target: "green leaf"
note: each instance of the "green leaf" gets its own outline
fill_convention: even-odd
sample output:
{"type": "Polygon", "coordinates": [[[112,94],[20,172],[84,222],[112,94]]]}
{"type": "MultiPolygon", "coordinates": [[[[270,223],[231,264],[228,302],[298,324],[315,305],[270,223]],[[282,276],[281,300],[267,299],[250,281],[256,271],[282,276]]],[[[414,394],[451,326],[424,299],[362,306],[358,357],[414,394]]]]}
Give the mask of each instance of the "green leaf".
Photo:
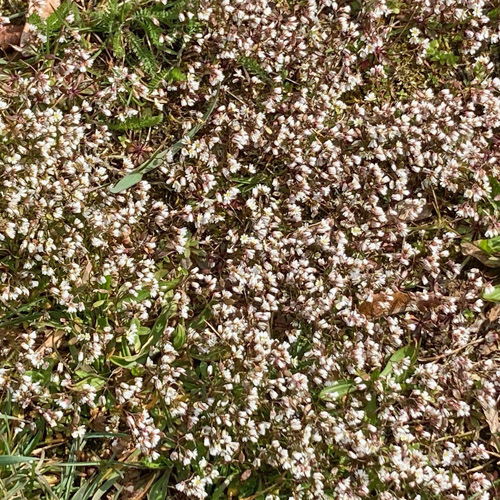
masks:
{"type": "Polygon", "coordinates": [[[40,458],[23,456],[7,455],[2,455],[4,456],[0,456],[0,467],[3,467],[16,464],[22,463],[26,463],[32,461],[36,461],[40,458]]]}
{"type": "Polygon", "coordinates": [[[105,282],[104,283],[100,285],[100,288],[104,290],[110,290],[112,282],[112,277],[109,275],[108,275],[103,278],[105,278],[105,282]]]}
{"type": "Polygon", "coordinates": [[[172,314],[172,307],[169,305],[160,315],[155,322],[155,323],[151,330],[151,335],[146,343],[143,348],[147,346],[149,347],[157,344],[161,337],[166,327],[168,319],[172,314]]]}
{"type": "Polygon", "coordinates": [[[181,280],[179,279],[174,279],[176,280],[168,281],[161,281],[160,280],[159,285],[162,291],[167,291],[175,289],[181,280]]]}
{"type": "Polygon", "coordinates": [[[168,488],[168,484],[171,472],[170,468],[162,475],[160,479],[153,484],[148,494],[147,500],[163,500],[167,498],[168,488]]]}
{"type": "Polygon", "coordinates": [[[45,32],[45,28],[46,24],[42,19],[38,13],[34,12],[26,19],[27,23],[28,23],[34,26],[38,29],[45,32]]]}
{"type": "Polygon", "coordinates": [[[127,346],[128,346],[130,340],[133,340],[133,348],[135,353],[137,353],[141,352],[142,344],[139,335],[138,330],[137,328],[135,332],[128,331],[126,339],[124,336],[122,341],[126,342],[127,346]],[[130,339],[130,335],[132,335],[134,339],[130,339]]]}
{"type": "Polygon", "coordinates": [[[229,475],[214,491],[210,497],[211,500],[219,500],[222,496],[224,492],[230,484],[233,479],[236,475],[236,473],[232,473],[234,474],[229,475]]]}
{"type": "Polygon", "coordinates": [[[379,375],[382,377],[386,376],[391,373],[393,369],[393,365],[400,362],[406,358],[410,358],[412,362],[414,361],[416,356],[417,350],[414,345],[408,345],[396,351],[390,358],[386,366],[379,375]]]}
{"type": "Polygon", "coordinates": [[[493,291],[486,293],[483,294],[483,299],[494,302],[500,302],[500,286],[496,286],[493,291]]]}
{"type": "Polygon", "coordinates": [[[173,339],[173,345],[176,350],[178,350],[185,344],[186,340],[186,334],[184,325],[180,324],[178,325],[177,325],[173,339]]]}
{"type": "Polygon", "coordinates": [[[75,375],[79,378],[77,379],[82,380],[87,377],[93,374],[92,373],[92,372],[85,370],[75,370],[75,375]]]}
{"type": "Polygon", "coordinates": [[[136,364],[130,368],[130,372],[134,377],[138,377],[143,376],[145,371],[145,367],[141,364],[136,364]]]}
{"type": "Polygon", "coordinates": [[[139,172],[134,171],[124,177],[116,184],[109,189],[111,193],[116,194],[126,190],[140,182],[142,180],[143,174],[139,172]]]}
{"type": "Polygon", "coordinates": [[[113,356],[115,355],[109,357],[110,362],[118,366],[128,369],[135,367],[139,363],[143,363],[147,358],[147,353],[141,353],[131,356],[113,356]]]}
{"type": "Polygon", "coordinates": [[[210,301],[207,305],[197,317],[191,322],[190,326],[195,329],[200,328],[204,328],[205,326],[206,321],[211,317],[212,313],[212,309],[213,301],[210,301]]]}
{"type": "Polygon", "coordinates": [[[319,394],[319,399],[335,399],[339,397],[350,393],[356,391],[356,385],[353,380],[345,379],[339,381],[332,385],[324,388],[319,394]]]}
{"type": "Polygon", "coordinates": [[[238,61],[241,65],[251,73],[259,78],[264,82],[270,82],[271,79],[268,73],[262,67],[256,59],[244,56],[241,56],[238,61]]]}
{"type": "Polygon", "coordinates": [[[122,357],[130,357],[132,356],[132,352],[130,349],[130,347],[127,340],[125,336],[122,336],[121,339],[121,351],[122,357]]]}
{"type": "Polygon", "coordinates": [[[113,50],[113,51],[117,58],[123,58],[125,55],[125,51],[123,43],[122,33],[121,31],[117,31],[113,36],[112,40],[113,50]]]}
{"type": "Polygon", "coordinates": [[[376,421],[377,403],[377,395],[374,391],[369,394],[371,395],[371,399],[369,400],[365,406],[364,410],[367,417],[370,422],[370,423],[374,423],[376,421]]]}
{"type": "Polygon", "coordinates": [[[491,255],[500,253],[500,236],[499,236],[489,239],[484,239],[480,240],[477,242],[475,242],[482,250],[491,255]]]}
{"type": "Polygon", "coordinates": [[[500,16],[500,7],[496,7],[487,13],[487,16],[492,20],[497,20],[500,16]]]}
{"type": "Polygon", "coordinates": [[[129,295],[125,297],[120,301],[121,303],[126,302],[132,302],[139,303],[149,298],[150,298],[150,290],[144,289],[145,290],[140,290],[136,292],[137,293],[133,295],[129,295]]]}
{"type": "Polygon", "coordinates": [[[499,180],[492,176],[489,179],[491,187],[491,195],[493,199],[497,196],[500,195],[500,184],[499,180]]]}
{"type": "Polygon", "coordinates": [[[129,43],[131,47],[137,58],[145,69],[149,74],[154,75],[158,70],[158,63],[150,49],[143,43],[140,37],[131,32],[127,32],[126,36],[129,43]]]}
{"type": "Polygon", "coordinates": [[[141,326],[141,327],[138,328],[137,334],[140,336],[149,335],[151,331],[151,329],[150,328],[141,326]]]}
{"type": "Polygon", "coordinates": [[[205,361],[201,361],[199,366],[198,369],[199,372],[202,379],[207,378],[208,376],[208,363],[205,361]]]}
{"type": "Polygon", "coordinates": [[[120,473],[118,471],[114,471],[109,474],[112,476],[108,479],[102,484],[99,487],[95,494],[93,495],[92,500],[100,500],[109,489],[122,477],[120,473]]]}
{"type": "Polygon", "coordinates": [[[73,387],[79,389],[83,388],[84,385],[87,384],[93,387],[98,390],[102,389],[106,384],[106,379],[101,378],[97,376],[89,376],[80,381],[76,383],[73,387]]]}
{"type": "Polygon", "coordinates": [[[179,68],[175,67],[174,67],[169,70],[168,75],[168,81],[171,82],[185,81],[186,80],[186,76],[179,68]]]}
{"type": "Polygon", "coordinates": [[[145,128],[151,128],[159,124],[163,121],[163,115],[156,115],[152,116],[133,116],[126,119],[123,122],[119,121],[115,121],[111,123],[108,123],[108,128],[111,130],[121,131],[134,130],[139,130],[145,128]]]}

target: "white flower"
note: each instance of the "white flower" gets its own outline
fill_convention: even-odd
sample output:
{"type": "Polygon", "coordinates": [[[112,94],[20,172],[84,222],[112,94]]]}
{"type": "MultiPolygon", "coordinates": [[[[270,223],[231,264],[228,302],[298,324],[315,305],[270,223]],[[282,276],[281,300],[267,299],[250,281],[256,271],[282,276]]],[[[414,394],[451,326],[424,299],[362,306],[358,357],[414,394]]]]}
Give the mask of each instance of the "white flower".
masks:
{"type": "Polygon", "coordinates": [[[83,425],[81,425],[75,430],[71,433],[72,437],[76,439],[82,439],[86,433],[86,427],[83,425]]]}

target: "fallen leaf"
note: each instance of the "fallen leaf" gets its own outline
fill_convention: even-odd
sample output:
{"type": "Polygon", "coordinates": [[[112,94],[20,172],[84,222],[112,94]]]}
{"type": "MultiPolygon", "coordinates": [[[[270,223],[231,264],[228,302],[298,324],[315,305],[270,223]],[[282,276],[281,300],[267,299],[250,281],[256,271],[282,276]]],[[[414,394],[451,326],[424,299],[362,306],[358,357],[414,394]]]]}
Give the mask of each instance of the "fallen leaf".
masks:
{"type": "Polygon", "coordinates": [[[385,293],[374,294],[371,302],[363,302],[358,308],[360,312],[369,318],[375,318],[402,313],[406,311],[411,302],[411,296],[403,292],[396,291],[392,295],[384,294],[385,293]]]}
{"type": "Polygon", "coordinates": [[[20,44],[21,36],[23,30],[23,26],[17,25],[12,25],[8,24],[6,25],[0,25],[0,49],[4,50],[9,48],[20,44]]]}
{"type": "Polygon", "coordinates": [[[59,483],[60,481],[60,480],[59,476],[52,474],[48,474],[50,475],[44,475],[43,477],[51,487],[59,483]]]}
{"type": "Polygon", "coordinates": [[[85,284],[89,282],[91,271],[92,273],[92,264],[89,259],[86,266],[86,267],[82,275],[81,282],[83,284],[85,284]]]}
{"type": "Polygon", "coordinates": [[[499,425],[499,417],[497,408],[492,405],[489,405],[481,401],[481,406],[482,406],[485,417],[489,427],[492,434],[496,434],[499,430],[500,426],[499,425]]]}
{"type": "Polygon", "coordinates": [[[0,328],[0,337],[1,341],[6,343],[9,342],[14,344],[14,343],[18,342],[19,337],[23,332],[23,330],[14,328],[0,328]]]}
{"type": "Polygon", "coordinates": [[[158,396],[154,396],[150,402],[144,407],[149,410],[151,410],[150,409],[155,407],[155,406],[158,402],[160,399],[160,397],[158,396]]]}
{"type": "Polygon", "coordinates": [[[491,433],[494,446],[497,448],[497,451],[500,451],[500,444],[497,436],[496,436],[500,429],[498,410],[497,405],[492,405],[481,399],[480,398],[479,402],[482,408],[491,433]]]}
{"type": "Polygon", "coordinates": [[[40,352],[43,350],[48,348],[55,349],[59,347],[66,332],[63,330],[53,330],[55,331],[50,331],[49,335],[36,351],[40,352]]]}
{"type": "Polygon", "coordinates": [[[398,211],[398,218],[402,221],[418,221],[426,219],[432,215],[432,210],[430,205],[425,205],[422,207],[417,207],[409,201],[403,201],[397,204],[396,208],[398,211]],[[419,213],[415,215],[416,210],[420,209],[419,213]]]}
{"type": "Polygon", "coordinates": [[[36,13],[43,19],[47,19],[60,5],[60,0],[30,0],[29,4],[29,8],[28,10],[29,14],[36,13]]]}
{"type": "Polygon", "coordinates": [[[90,416],[89,423],[92,429],[99,432],[106,432],[108,422],[105,414],[97,408],[92,408],[90,411],[90,416]]]}
{"type": "MultiPolygon", "coordinates": [[[[60,5],[60,0],[30,0],[29,2],[27,16],[28,17],[33,14],[36,14],[43,20],[47,19],[60,5]]],[[[27,44],[31,41],[34,29],[33,25],[26,23],[22,32],[20,43],[21,47],[27,44]]]]}
{"type": "MultiPolygon", "coordinates": [[[[25,45],[30,42],[33,33],[34,27],[27,22],[24,26],[20,25],[0,24],[0,49],[6,50],[12,47],[25,45]]],[[[41,19],[45,20],[60,6],[60,0],[30,0],[27,15],[28,17],[34,13],[38,14],[41,19]]]]}
{"type": "Polygon", "coordinates": [[[430,294],[427,299],[416,299],[415,302],[419,311],[423,312],[427,312],[431,309],[436,308],[441,302],[434,294],[430,294]]]}
{"type": "Polygon", "coordinates": [[[485,265],[493,268],[500,267],[500,258],[489,254],[485,252],[479,247],[475,243],[467,242],[462,242],[461,247],[462,253],[467,256],[471,256],[478,260],[485,265]]]}
{"type": "Polygon", "coordinates": [[[151,487],[157,476],[153,474],[148,480],[144,486],[143,486],[138,490],[134,492],[130,498],[130,500],[142,500],[146,494],[147,494],[151,487]]]}
{"type": "Polygon", "coordinates": [[[495,322],[500,316],[500,304],[496,304],[488,313],[488,320],[491,322],[495,322]]]}
{"type": "Polygon", "coordinates": [[[112,441],[111,449],[117,456],[121,457],[129,454],[131,447],[130,439],[128,437],[126,438],[120,437],[112,441]]]}
{"type": "Polygon", "coordinates": [[[495,345],[489,344],[484,344],[479,347],[479,351],[481,355],[485,356],[489,356],[493,353],[497,352],[499,348],[495,345]]]}

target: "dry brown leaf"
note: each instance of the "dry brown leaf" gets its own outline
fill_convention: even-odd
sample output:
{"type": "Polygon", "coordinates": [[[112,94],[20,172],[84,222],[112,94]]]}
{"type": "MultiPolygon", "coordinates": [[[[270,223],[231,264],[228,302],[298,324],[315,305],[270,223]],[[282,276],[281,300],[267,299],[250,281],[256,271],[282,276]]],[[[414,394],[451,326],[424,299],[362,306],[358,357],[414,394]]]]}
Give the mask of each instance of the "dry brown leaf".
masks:
{"type": "Polygon", "coordinates": [[[430,294],[427,299],[419,299],[415,300],[415,302],[420,312],[426,312],[432,309],[437,307],[441,302],[434,294],[430,294]]]}
{"type": "Polygon", "coordinates": [[[479,400],[481,406],[490,430],[492,437],[493,443],[497,449],[497,451],[500,451],[499,440],[497,434],[500,429],[500,425],[497,405],[492,405],[482,400],[479,400]]]}
{"type": "Polygon", "coordinates": [[[160,399],[160,397],[158,396],[154,396],[150,402],[144,407],[149,410],[149,409],[153,408],[157,404],[160,399]]]}
{"type": "Polygon", "coordinates": [[[488,344],[484,344],[479,347],[479,353],[483,356],[489,356],[493,353],[495,353],[498,351],[498,347],[496,345],[488,344]]]}
{"type": "Polygon", "coordinates": [[[382,293],[376,294],[375,293],[371,302],[363,302],[359,307],[359,311],[367,317],[370,318],[376,318],[389,315],[398,314],[406,311],[411,301],[411,296],[403,292],[396,291],[391,295],[384,294],[382,293]]]}
{"type": "Polygon", "coordinates": [[[120,437],[112,441],[111,450],[119,457],[125,456],[125,459],[121,461],[124,461],[128,457],[133,449],[129,438],[120,437]]]}
{"type": "MultiPolygon", "coordinates": [[[[28,17],[34,13],[39,15],[41,19],[46,20],[60,5],[60,0],[30,0],[28,7],[28,17]]],[[[33,30],[33,26],[28,23],[26,23],[22,32],[20,44],[21,46],[25,45],[31,41],[33,30]]]]}
{"type": "Polygon", "coordinates": [[[48,18],[60,5],[60,0],[30,0],[28,10],[28,14],[36,13],[43,19],[48,18]]]}
{"type": "Polygon", "coordinates": [[[395,291],[392,296],[381,293],[374,295],[372,302],[364,302],[359,305],[358,310],[368,318],[377,318],[406,312],[411,310],[415,307],[422,312],[426,312],[438,306],[441,302],[434,294],[430,294],[426,299],[419,298],[416,294],[395,291]]]}
{"type": "Polygon", "coordinates": [[[0,49],[7,49],[13,46],[20,44],[21,36],[23,30],[23,26],[17,25],[12,25],[8,24],[6,25],[0,25],[0,49]]]}
{"type": "Polygon", "coordinates": [[[487,422],[489,427],[492,434],[496,434],[499,431],[500,427],[498,411],[497,407],[489,404],[480,399],[480,403],[487,422]]]}
{"type": "Polygon", "coordinates": [[[13,344],[17,342],[19,337],[23,332],[23,330],[14,328],[0,328],[0,340],[4,343],[11,343],[13,344]]]}
{"type": "Polygon", "coordinates": [[[500,317],[500,304],[497,304],[493,307],[492,307],[488,313],[488,319],[490,322],[494,322],[498,320],[500,317]]]}
{"type": "Polygon", "coordinates": [[[105,413],[98,408],[90,408],[90,416],[89,423],[92,429],[99,432],[103,432],[106,431],[108,422],[105,413]]]}
{"type": "Polygon", "coordinates": [[[432,212],[431,205],[425,205],[416,216],[414,213],[416,208],[411,202],[407,201],[402,201],[397,204],[396,208],[398,211],[398,218],[403,221],[418,221],[423,220],[431,216],[432,212]]]}
{"type": "Polygon", "coordinates": [[[47,348],[57,349],[59,347],[66,332],[63,330],[55,330],[50,332],[48,336],[45,340],[36,351],[39,352],[47,348]]]}
{"type": "MultiPolygon", "coordinates": [[[[5,50],[15,46],[22,46],[29,42],[31,38],[33,30],[33,26],[27,23],[24,26],[7,24],[3,25],[0,24],[0,49],[5,50]]],[[[46,19],[60,6],[60,0],[30,0],[28,7],[28,18],[31,14],[35,13],[39,15],[41,19],[46,19]]]]}
{"type": "Polygon", "coordinates": [[[464,255],[471,256],[478,260],[485,265],[493,268],[500,267],[500,258],[490,255],[485,252],[480,248],[473,243],[469,242],[461,242],[461,250],[464,255]]]}
{"type": "Polygon", "coordinates": [[[130,498],[130,500],[142,500],[148,492],[153,484],[157,477],[156,475],[152,475],[148,480],[145,485],[140,488],[139,490],[134,492],[130,498]]]}
{"type": "Polygon", "coordinates": [[[92,270],[92,264],[89,259],[81,278],[81,284],[87,284],[89,281],[92,270]]]}

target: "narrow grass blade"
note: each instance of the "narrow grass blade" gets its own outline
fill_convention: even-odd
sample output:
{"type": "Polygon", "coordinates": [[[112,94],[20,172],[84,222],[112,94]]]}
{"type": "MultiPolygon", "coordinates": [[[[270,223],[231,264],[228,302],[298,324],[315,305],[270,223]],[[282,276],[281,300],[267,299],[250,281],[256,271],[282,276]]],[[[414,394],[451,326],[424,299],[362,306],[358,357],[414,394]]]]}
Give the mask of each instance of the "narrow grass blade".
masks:
{"type": "Polygon", "coordinates": [[[38,461],[40,459],[35,457],[22,456],[8,455],[3,455],[5,456],[0,456],[0,467],[1,467],[34,461],[38,461]]]}

